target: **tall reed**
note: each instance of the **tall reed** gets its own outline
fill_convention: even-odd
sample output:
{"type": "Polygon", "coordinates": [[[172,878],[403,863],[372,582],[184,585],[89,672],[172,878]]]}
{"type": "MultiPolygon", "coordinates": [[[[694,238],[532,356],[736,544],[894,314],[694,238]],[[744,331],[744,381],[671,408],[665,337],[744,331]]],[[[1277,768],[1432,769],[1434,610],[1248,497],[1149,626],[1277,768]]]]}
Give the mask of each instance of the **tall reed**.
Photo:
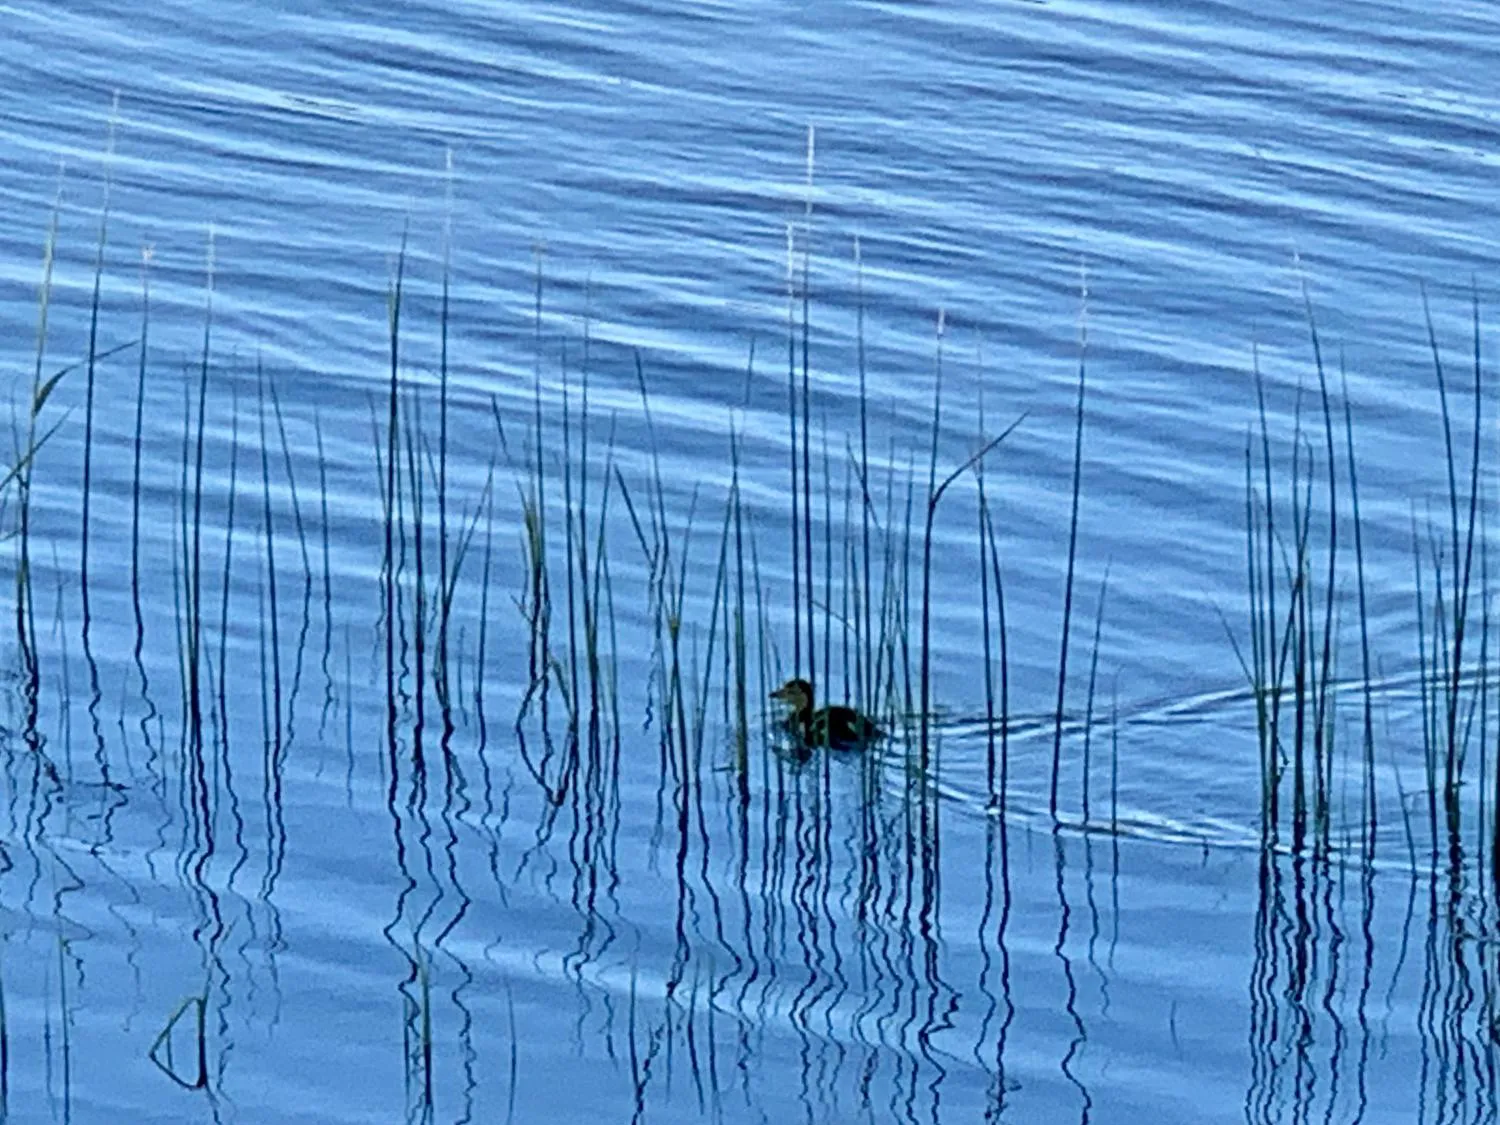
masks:
{"type": "Polygon", "coordinates": [[[1087,344],[1087,278],[1083,279],[1079,331],[1079,357],[1068,544],[1054,720],[1054,733],[1049,794],[1049,814],[1055,823],[1058,817],[1058,798],[1070,634],[1078,535],[1085,405],[1087,344]]]}
{"type": "Polygon", "coordinates": [[[82,641],[97,691],[97,672],[89,648],[92,622],[89,575],[93,448],[98,350],[98,331],[113,179],[113,162],[120,101],[116,91],[110,118],[105,159],[105,173],[90,312],[87,351],[84,415],[83,458],[81,492],[80,581],[82,604],[82,641]]]}
{"type": "Polygon", "coordinates": [[[59,220],[63,194],[59,184],[44,248],[41,282],[39,286],[35,359],[25,422],[24,439],[17,442],[13,452],[13,463],[5,481],[15,480],[17,487],[17,564],[15,578],[15,615],[17,639],[23,667],[23,692],[28,716],[34,716],[37,700],[39,672],[31,578],[31,490],[35,457],[46,436],[39,434],[38,425],[42,409],[65,372],[60,371],[50,377],[44,377],[59,220]]]}

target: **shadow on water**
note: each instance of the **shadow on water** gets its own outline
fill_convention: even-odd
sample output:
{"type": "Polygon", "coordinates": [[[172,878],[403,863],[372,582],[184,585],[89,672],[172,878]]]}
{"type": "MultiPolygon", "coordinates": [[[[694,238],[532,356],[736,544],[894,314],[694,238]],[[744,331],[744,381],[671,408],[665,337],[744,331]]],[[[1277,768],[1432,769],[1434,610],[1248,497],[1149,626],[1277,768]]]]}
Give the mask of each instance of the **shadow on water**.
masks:
{"type": "Polygon", "coordinates": [[[1057,678],[1041,686],[1016,674],[1018,635],[996,528],[1013,420],[955,439],[945,316],[937,316],[930,430],[905,444],[868,410],[861,308],[857,416],[833,434],[812,374],[811,205],[788,235],[784,482],[745,445],[762,376],[750,347],[743,396],[726,410],[724,472],[684,481],[664,459],[647,356],[598,346],[590,319],[558,332],[539,256],[531,305],[531,376],[486,393],[450,381],[448,247],[432,301],[404,236],[393,266],[380,394],[300,408],[287,371],[218,361],[213,342],[214,253],[210,239],[201,352],[182,382],[181,424],[163,464],[152,432],[150,276],[142,272],[139,338],[116,349],[100,344],[106,203],[84,361],[55,371],[46,353],[55,226],[46,243],[37,352],[15,466],[4,482],[14,546],[14,636],[3,765],[7,796],[0,873],[11,904],[0,962],[0,1112],[69,1118],[80,1095],[108,1100],[96,1059],[149,1060],[150,1075],[127,1070],[124,1105],[195,1091],[215,1120],[281,1104],[258,1080],[311,1044],[321,1052],[296,1081],[410,1121],[630,1117],[905,1121],[1127,1118],[1152,1108],[1186,1121],[1208,1100],[1242,1096],[1246,1121],[1361,1120],[1402,1097],[1421,1121],[1481,1120],[1495,1111],[1497,760],[1491,749],[1488,556],[1480,489],[1482,387],[1476,299],[1471,453],[1454,445],[1446,369],[1433,339],[1450,487],[1447,515],[1414,530],[1419,670],[1385,675],[1371,649],[1352,412],[1337,413],[1309,300],[1318,417],[1304,424],[1300,387],[1288,457],[1273,441],[1263,382],[1244,457],[1249,623],[1245,690],[1097,708],[1110,573],[1086,612],[1086,332],[1076,377],[1057,678]],[[1219,733],[1239,711],[1258,739],[1259,808],[1234,838],[1168,829],[1172,794],[1144,806],[1131,741],[1192,723],[1219,733]],[[972,517],[984,714],[955,718],[932,704],[935,529],[972,517]],[[42,448],[77,402],[72,370],[85,371],[81,529],[69,538],[35,502],[42,448]],[[771,712],[770,689],[789,675],[834,688],[885,735],[854,751],[822,746],[807,718],[771,712]],[[1375,713],[1414,688],[1421,707],[1422,785],[1380,760],[1375,713]],[[107,485],[129,495],[129,584],[107,569],[89,494],[107,485]],[[87,750],[75,755],[71,637],[84,652],[87,750]],[[343,790],[330,797],[322,755],[343,719],[343,790]],[[131,391],[133,426],[96,426],[95,406],[131,391]],[[399,1078],[364,1082],[365,1051],[400,1052],[399,1078]],[[1359,702],[1362,740],[1338,742],[1340,700],[1359,702]],[[1361,675],[1338,674],[1344,631],[1358,631],[1361,675]],[[51,579],[55,620],[39,632],[36,598],[51,579]],[[98,1030],[98,1013],[129,1004],[124,1032],[98,1030]],[[318,724],[296,708],[321,672],[318,724]],[[1224,1061],[1238,1035],[1249,1038],[1246,1069],[1224,1061]],[[119,688],[116,745],[101,710],[119,688]],[[345,442],[366,411],[369,445],[345,442]],[[1223,985],[1248,964],[1244,995],[1223,985]]]}

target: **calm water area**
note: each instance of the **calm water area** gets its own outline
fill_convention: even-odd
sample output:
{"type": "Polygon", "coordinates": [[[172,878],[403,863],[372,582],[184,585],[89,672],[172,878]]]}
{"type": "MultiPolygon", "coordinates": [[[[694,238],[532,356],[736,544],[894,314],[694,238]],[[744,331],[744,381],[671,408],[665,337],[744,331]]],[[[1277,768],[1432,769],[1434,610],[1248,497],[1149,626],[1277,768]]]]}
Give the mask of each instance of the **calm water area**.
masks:
{"type": "Polygon", "coordinates": [[[1500,711],[1489,631],[1500,185],[1500,8],[1491,3],[995,0],[258,3],[0,3],[0,352],[10,405],[0,578],[0,1121],[1488,1122],[1500,1107],[1500,948],[1493,837],[1500,711]],[[875,713],[887,736],[865,749],[803,752],[765,696],[794,672],[875,713]],[[1290,671],[1276,751],[1286,802],[1268,826],[1255,668],[1314,668],[1305,740],[1290,671]],[[1312,842],[1289,829],[1303,749],[1316,761],[1312,842]]]}

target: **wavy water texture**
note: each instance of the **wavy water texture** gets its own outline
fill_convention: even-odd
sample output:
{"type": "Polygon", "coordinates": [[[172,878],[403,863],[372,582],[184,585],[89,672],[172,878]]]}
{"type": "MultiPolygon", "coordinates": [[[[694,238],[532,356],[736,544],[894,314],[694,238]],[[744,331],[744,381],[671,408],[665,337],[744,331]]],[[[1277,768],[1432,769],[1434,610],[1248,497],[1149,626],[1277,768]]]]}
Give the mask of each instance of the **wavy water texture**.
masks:
{"type": "Polygon", "coordinates": [[[1163,3],[333,3],[308,14],[236,0],[215,5],[10,4],[0,14],[11,70],[0,114],[0,352],[12,377],[14,474],[6,479],[0,841],[0,1117],[333,1120],[754,1120],[1167,1119],[1484,1120],[1495,1111],[1494,775],[1487,471],[1474,494],[1479,545],[1459,581],[1474,386],[1484,466],[1500,105],[1500,18],[1486,5],[1163,3]],[[1266,820],[1266,670],[1304,589],[1316,738],[1309,843],[1266,820]],[[793,672],[876,715],[888,737],[865,750],[824,752],[785,735],[765,696],[793,672]],[[1329,560],[1324,492],[1343,520],[1329,560]]]}

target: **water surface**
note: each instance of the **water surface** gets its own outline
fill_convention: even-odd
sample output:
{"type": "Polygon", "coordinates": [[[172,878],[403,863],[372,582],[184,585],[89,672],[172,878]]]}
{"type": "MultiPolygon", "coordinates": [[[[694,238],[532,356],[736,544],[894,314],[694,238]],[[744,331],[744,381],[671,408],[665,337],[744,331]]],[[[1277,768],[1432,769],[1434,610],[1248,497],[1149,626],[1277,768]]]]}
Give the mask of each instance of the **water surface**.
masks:
{"type": "MultiPolygon", "coordinates": [[[[17,1120],[174,1119],[717,1120],[1216,1119],[1483,1120],[1494,1108],[1490,917],[1472,885],[1413,875],[1402,808],[1423,808],[1411,523],[1447,504],[1439,406],[1420,286],[1457,396],[1472,381],[1471,293],[1485,310],[1496,234],[1496,15],[1487,5],[1318,4],[1284,15],[1233,3],[530,5],[450,2],[273,12],[258,4],[4,7],[15,78],[0,111],[0,291],[15,400],[23,414],[36,357],[37,291],[53,209],[59,226],[44,368],[86,357],[99,221],[110,178],[98,349],[141,336],[143,248],[151,251],[137,566],[132,556],[138,349],[98,364],[90,432],[83,371],[65,376],[45,410],[62,425],[37,460],[31,503],[37,708],[11,631],[4,854],[5,1103],[17,1120]],[[911,811],[905,736],[864,757],[792,767],[768,751],[757,707],[743,805],[720,677],[708,681],[701,743],[667,752],[650,565],[623,502],[645,503],[658,465],[675,560],[687,551],[684,660],[723,659],[712,609],[734,431],[744,514],[767,599],[767,676],[793,663],[786,326],[800,342],[805,262],[816,509],[844,527],[863,328],[876,520],[900,522],[909,473],[924,488],[936,372],[943,371],[939,464],[959,466],[986,434],[1027,416],[985,466],[1006,582],[1012,722],[1006,816],[990,808],[974,480],[956,482],[935,521],[932,689],[939,760],[934,826],[911,811]],[[1261,368],[1278,464],[1290,466],[1297,417],[1321,425],[1305,288],[1339,409],[1345,379],[1359,447],[1372,656],[1381,684],[1379,864],[1262,854],[1254,713],[1224,622],[1245,642],[1244,452],[1261,368]],[[563,384],[574,464],[588,370],[589,502],[597,518],[606,483],[619,713],[570,757],[562,697],[551,695],[552,768],[577,773],[553,806],[527,767],[546,751],[538,712],[514,732],[530,671],[521,497],[537,373],[545,395],[554,567],[561,569],[563,384]],[[398,728],[388,726],[382,511],[390,291],[404,238],[400,372],[427,443],[400,450],[402,473],[423,472],[427,596],[435,565],[441,303],[447,242],[450,545],[473,529],[450,621],[452,732],[432,683],[434,603],[418,674],[415,540],[406,541],[395,639],[398,728]],[[1048,810],[1079,362],[1087,401],[1060,827],[1048,810]],[[189,498],[199,493],[204,737],[196,742],[182,662],[193,556],[189,498]],[[1107,572],[1084,829],[1084,724],[1096,608],[1107,572]],[[201,491],[182,419],[195,417],[213,271],[201,491]],[[203,998],[204,1090],[196,1085],[196,997],[203,998]],[[85,444],[89,450],[89,551],[81,542],[85,444]]],[[[843,617],[843,551],[836,547],[823,603],[843,617]]],[[[1359,801],[1341,801],[1336,839],[1360,836],[1359,801]]],[[[828,692],[852,691],[836,634],[828,692]]],[[[1356,745],[1360,709],[1351,686],[1340,736],[1356,745]]],[[[1359,675],[1353,628],[1340,641],[1346,682],[1359,675]]]]}

